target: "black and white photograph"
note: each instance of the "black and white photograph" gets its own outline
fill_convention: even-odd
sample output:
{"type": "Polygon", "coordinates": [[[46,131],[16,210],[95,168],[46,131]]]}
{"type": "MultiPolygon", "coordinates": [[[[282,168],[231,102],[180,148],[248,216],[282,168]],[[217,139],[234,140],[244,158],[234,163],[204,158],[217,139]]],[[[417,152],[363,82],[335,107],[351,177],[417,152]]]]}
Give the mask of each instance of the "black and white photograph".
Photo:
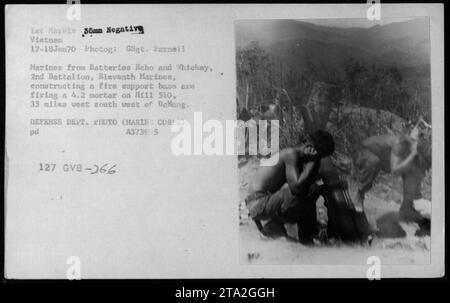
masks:
{"type": "MultiPolygon", "coordinates": [[[[430,264],[430,246],[432,167],[431,134],[432,136],[429,17],[419,18],[386,18],[377,24],[367,19],[269,20],[239,20],[235,22],[237,89],[237,116],[242,121],[278,120],[279,126],[279,152],[268,155],[239,155],[239,221],[241,263],[249,264],[358,264],[374,254],[390,264],[430,264]],[[278,158],[269,165],[260,165],[270,157],[278,158]]],[[[247,130],[247,141],[252,140],[250,125],[247,130]]]]}
{"type": "Polygon", "coordinates": [[[404,278],[440,278],[445,274],[444,39],[444,6],[440,4],[337,3],[269,4],[95,4],[73,1],[56,4],[9,4],[4,7],[5,27],[4,270],[5,282],[17,281],[166,280],[175,283],[165,295],[177,301],[210,301],[242,298],[279,299],[283,288],[297,290],[284,280],[321,279],[359,279],[364,281],[404,278]],[[217,287],[196,287],[190,280],[217,280],[217,287]],[[247,280],[237,288],[220,280],[247,280]],[[270,286],[272,278],[283,280],[278,286],[270,286]],[[260,287],[253,281],[270,281],[260,287]]]}

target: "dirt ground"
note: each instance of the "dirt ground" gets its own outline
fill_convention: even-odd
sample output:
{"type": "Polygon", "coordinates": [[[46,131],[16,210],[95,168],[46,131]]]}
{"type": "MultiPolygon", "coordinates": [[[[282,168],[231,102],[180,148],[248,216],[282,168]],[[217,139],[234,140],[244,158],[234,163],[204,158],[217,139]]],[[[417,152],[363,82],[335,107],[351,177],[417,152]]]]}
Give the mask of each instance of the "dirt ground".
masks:
{"type": "MultiPolygon", "coordinates": [[[[302,264],[315,265],[322,264],[365,265],[369,256],[378,256],[383,264],[430,264],[430,236],[418,237],[414,236],[417,226],[410,224],[401,224],[408,235],[404,238],[375,238],[371,245],[348,245],[337,243],[325,245],[305,246],[297,242],[283,238],[272,240],[262,239],[254,223],[249,219],[244,200],[248,190],[248,183],[259,165],[259,160],[255,158],[241,160],[239,165],[240,175],[240,199],[239,203],[240,241],[240,264],[258,264],[277,265],[302,264]]],[[[401,199],[401,179],[385,175],[379,177],[373,189],[366,195],[365,204],[365,209],[369,222],[376,228],[376,219],[389,212],[398,211],[401,199]]],[[[424,197],[430,199],[429,194],[432,183],[426,178],[423,191],[424,197]]],[[[355,190],[354,182],[349,178],[351,197],[355,190]]],[[[288,230],[295,230],[295,226],[286,226],[288,230]]]]}

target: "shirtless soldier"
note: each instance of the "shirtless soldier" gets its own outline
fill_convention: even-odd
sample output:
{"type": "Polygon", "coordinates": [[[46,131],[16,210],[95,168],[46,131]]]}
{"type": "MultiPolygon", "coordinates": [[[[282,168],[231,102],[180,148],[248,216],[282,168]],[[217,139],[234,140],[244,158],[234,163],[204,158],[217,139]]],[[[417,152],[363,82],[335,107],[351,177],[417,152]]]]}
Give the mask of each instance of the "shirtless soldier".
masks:
{"type": "MultiPolygon", "coordinates": [[[[343,241],[348,242],[360,241],[363,244],[371,242],[373,231],[362,208],[356,210],[348,192],[348,183],[342,173],[349,170],[342,168],[339,164],[332,161],[331,157],[324,157],[320,162],[319,174],[324,184],[322,192],[327,210],[327,237],[339,238],[343,241]]],[[[326,129],[333,108],[340,100],[342,91],[340,86],[334,84],[321,82],[315,82],[308,100],[307,104],[300,107],[306,133],[310,134],[319,129],[326,129]]],[[[286,91],[285,96],[289,98],[286,91]]]]}
{"type": "Polygon", "coordinates": [[[313,236],[317,233],[316,201],[319,195],[315,182],[318,178],[318,171],[321,159],[330,155],[334,152],[334,141],[330,133],[322,130],[318,130],[304,139],[299,146],[282,150],[275,157],[279,160],[271,166],[261,166],[250,183],[249,194],[246,199],[246,204],[250,215],[257,225],[262,234],[269,237],[273,237],[285,235],[284,223],[298,223],[299,239],[301,243],[312,243],[313,236]]]}
{"type": "Polygon", "coordinates": [[[361,148],[357,156],[356,167],[358,174],[358,189],[355,200],[357,208],[363,208],[363,203],[365,194],[372,186],[374,180],[380,171],[391,172],[402,177],[403,185],[403,200],[398,214],[401,221],[412,222],[418,223],[420,227],[425,229],[429,228],[429,220],[423,217],[414,207],[414,200],[421,199],[421,184],[425,175],[425,171],[429,168],[427,163],[421,154],[417,152],[419,132],[419,123],[412,130],[410,135],[405,134],[397,135],[389,134],[371,137],[365,140],[361,144],[361,148]]]}
{"type": "MultiPolygon", "coordinates": [[[[324,185],[321,188],[321,195],[324,197],[328,220],[327,225],[327,237],[339,238],[343,241],[348,242],[361,241],[361,243],[370,243],[372,236],[372,231],[365,214],[362,209],[357,212],[348,193],[348,183],[342,175],[342,171],[349,171],[339,166],[329,157],[323,157],[320,162],[319,175],[324,185]]],[[[300,106],[300,111],[303,118],[305,131],[307,134],[311,134],[320,129],[326,129],[332,109],[339,102],[341,95],[341,89],[338,85],[322,82],[315,82],[312,88],[307,104],[300,106]]],[[[292,101],[285,90],[281,91],[292,105],[292,101]]]]}

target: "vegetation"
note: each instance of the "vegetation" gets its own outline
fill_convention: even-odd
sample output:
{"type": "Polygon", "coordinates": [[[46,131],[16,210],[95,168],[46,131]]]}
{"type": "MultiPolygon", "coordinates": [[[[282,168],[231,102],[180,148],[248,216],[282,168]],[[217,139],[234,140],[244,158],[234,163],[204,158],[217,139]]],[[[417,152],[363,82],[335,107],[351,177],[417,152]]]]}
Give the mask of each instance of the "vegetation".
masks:
{"type": "MultiPolygon", "coordinates": [[[[236,53],[238,112],[245,108],[254,113],[260,111],[263,105],[279,100],[281,112],[280,127],[280,148],[296,144],[300,134],[304,131],[300,110],[301,106],[306,105],[313,84],[318,81],[336,84],[341,89],[340,98],[333,105],[333,112],[330,118],[329,129],[336,138],[338,154],[353,155],[355,144],[372,135],[384,134],[388,131],[398,132],[407,122],[415,122],[421,115],[426,121],[431,122],[429,71],[416,68],[400,67],[394,64],[385,65],[354,58],[350,55],[343,62],[342,66],[334,66],[325,71],[323,66],[317,66],[311,59],[301,66],[289,65],[279,56],[267,51],[256,42],[252,42],[248,47],[238,49],[236,53]],[[279,92],[283,89],[289,94],[289,99],[279,92]]],[[[431,139],[427,137],[428,157],[431,158],[431,139]]],[[[295,56],[294,52],[287,51],[288,56],[295,56]]]]}

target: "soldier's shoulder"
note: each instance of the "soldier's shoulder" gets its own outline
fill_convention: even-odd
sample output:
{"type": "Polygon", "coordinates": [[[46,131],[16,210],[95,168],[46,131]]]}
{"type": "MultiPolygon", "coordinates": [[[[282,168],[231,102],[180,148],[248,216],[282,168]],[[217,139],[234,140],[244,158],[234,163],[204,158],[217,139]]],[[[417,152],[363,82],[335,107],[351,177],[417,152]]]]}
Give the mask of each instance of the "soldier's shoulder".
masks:
{"type": "Polygon", "coordinates": [[[284,159],[288,158],[292,158],[297,156],[298,154],[298,150],[294,147],[289,147],[281,150],[279,154],[280,154],[280,158],[284,159]]]}
{"type": "Polygon", "coordinates": [[[362,143],[363,145],[370,144],[389,144],[392,140],[392,136],[385,134],[381,135],[377,135],[369,137],[363,140],[362,143]]]}

